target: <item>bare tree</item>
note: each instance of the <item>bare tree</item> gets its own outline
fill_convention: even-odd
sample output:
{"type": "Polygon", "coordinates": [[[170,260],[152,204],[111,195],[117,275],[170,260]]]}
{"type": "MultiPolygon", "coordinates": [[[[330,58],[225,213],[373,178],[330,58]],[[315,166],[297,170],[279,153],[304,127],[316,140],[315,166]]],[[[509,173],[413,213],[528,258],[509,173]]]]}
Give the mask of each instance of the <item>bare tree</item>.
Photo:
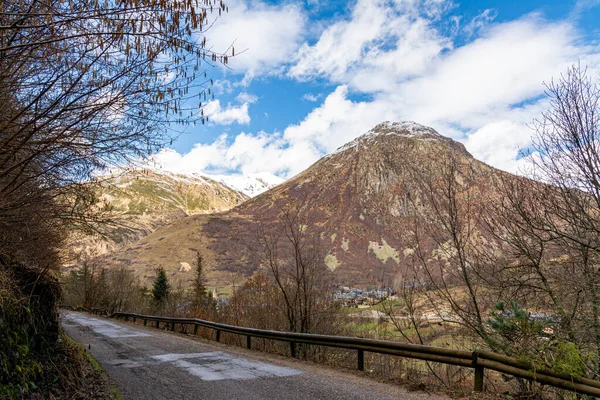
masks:
{"type": "MultiPolygon", "coordinates": [[[[228,54],[218,54],[207,47],[205,33],[211,23],[210,15],[217,16],[228,9],[223,3],[214,1],[102,0],[42,0],[22,1],[0,0],[0,169],[0,259],[11,261],[0,264],[1,275],[10,276],[13,269],[28,270],[27,265],[37,267],[36,285],[43,282],[46,271],[60,266],[60,251],[67,229],[94,229],[102,219],[102,208],[92,191],[94,174],[133,160],[143,159],[167,143],[169,130],[174,134],[187,123],[205,122],[202,106],[212,95],[205,67],[221,63],[226,65],[233,48],[225,49],[228,54]]],[[[29,303],[43,306],[20,309],[8,328],[15,329],[27,344],[29,332],[37,331],[36,322],[45,321],[52,341],[45,342],[46,348],[36,348],[37,354],[28,354],[23,361],[42,360],[56,348],[59,329],[57,307],[60,296],[58,286],[48,286],[49,297],[36,297],[35,291],[29,289],[29,303]],[[28,322],[25,330],[14,323],[20,319],[28,322]]],[[[2,337],[0,347],[5,351],[0,357],[21,353],[19,343],[2,337]]],[[[27,390],[37,379],[28,376],[26,382],[16,393],[27,397],[27,390]]],[[[89,286],[84,292],[84,304],[89,305],[96,301],[89,286]]],[[[55,364],[49,360],[40,370],[54,371],[55,364]]],[[[9,309],[0,303],[0,315],[9,309]]],[[[82,282],[87,283],[93,275],[88,274],[82,282]]],[[[27,283],[15,281],[14,286],[27,283]]]]}
{"type": "Polygon", "coordinates": [[[287,329],[293,332],[315,332],[325,320],[331,305],[327,282],[327,271],[320,242],[320,235],[317,227],[310,219],[305,208],[298,206],[279,206],[279,221],[269,225],[260,222],[256,223],[255,239],[256,243],[250,246],[251,251],[268,271],[279,292],[283,306],[283,312],[287,321],[287,329]]]}
{"type": "Polygon", "coordinates": [[[102,274],[99,278],[99,284],[103,289],[103,301],[101,306],[111,313],[119,311],[128,311],[132,310],[141,311],[146,304],[150,299],[150,295],[144,296],[143,291],[138,278],[134,274],[134,272],[123,265],[104,269],[102,274]]]}
{"type": "Polygon", "coordinates": [[[438,317],[447,322],[463,326],[483,340],[487,340],[486,312],[493,304],[486,289],[489,277],[493,275],[494,258],[492,253],[488,252],[489,244],[482,233],[482,213],[485,208],[486,199],[478,190],[474,161],[450,153],[438,154],[432,168],[415,171],[415,181],[419,183],[422,191],[421,199],[413,201],[414,220],[411,232],[414,253],[412,255],[415,275],[425,283],[428,290],[423,293],[429,301],[430,306],[438,317]]]}
{"type": "Polygon", "coordinates": [[[243,326],[250,326],[262,329],[281,329],[283,315],[277,315],[273,313],[273,308],[280,300],[280,296],[277,289],[265,273],[259,272],[236,288],[229,300],[229,306],[226,310],[225,314],[237,324],[243,326]]]}
{"type": "MultiPolygon", "coordinates": [[[[499,276],[505,294],[534,309],[543,311],[558,319],[552,336],[558,341],[575,344],[581,351],[585,359],[591,355],[600,356],[600,277],[598,273],[600,242],[600,144],[600,86],[588,76],[585,68],[575,65],[557,80],[546,85],[546,93],[550,101],[550,109],[532,124],[535,130],[533,145],[529,153],[530,168],[526,172],[529,177],[542,183],[534,183],[526,179],[506,177],[503,181],[503,202],[497,207],[493,223],[496,235],[512,258],[512,262],[506,264],[499,276]]],[[[592,372],[597,376],[600,371],[593,361],[587,360],[592,372]]]]}
{"type": "Polygon", "coordinates": [[[409,343],[416,342],[420,344],[426,344],[421,333],[421,325],[425,318],[423,314],[422,306],[419,306],[419,301],[424,292],[424,288],[419,279],[414,273],[414,269],[410,269],[400,273],[394,280],[393,284],[400,304],[394,308],[394,302],[384,301],[381,303],[383,312],[392,324],[397,332],[409,343]]]}
{"type": "Polygon", "coordinates": [[[226,64],[234,48],[226,49],[228,54],[220,54],[207,47],[205,33],[214,19],[209,18],[228,10],[222,2],[165,2],[154,0],[112,2],[99,0],[18,2],[2,0],[0,10],[0,100],[4,106],[0,109],[0,231],[4,231],[0,251],[23,260],[25,251],[36,262],[35,250],[44,245],[50,254],[59,243],[48,244],[41,239],[43,227],[60,231],[63,224],[85,228],[94,227],[100,207],[92,207],[96,201],[85,182],[93,177],[95,171],[148,155],[165,143],[167,130],[188,123],[205,122],[201,104],[212,95],[205,67],[219,63],[226,64]],[[31,235],[28,231],[40,231],[39,235],[31,235]]]}
{"type": "Polygon", "coordinates": [[[445,160],[435,173],[422,170],[417,177],[423,188],[423,196],[414,202],[415,221],[413,230],[415,271],[429,285],[425,294],[438,315],[465,328],[492,349],[532,360],[565,373],[597,376],[599,372],[596,361],[600,353],[600,281],[598,251],[600,247],[600,161],[598,140],[600,89],[580,66],[573,66],[557,81],[546,85],[551,108],[534,122],[535,135],[530,157],[529,179],[500,173],[487,185],[498,184],[498,197],[484,196],[477,186],[477,163],[457,158],[445,160]]]}
{"type": "Polygon", "coordinates": [[[84,259],[79,270],[72,271],[66,279],[65,286],[65,299],[68,304],[84,307],[88,309],[99,306],[102,302],[104,292],[107,288],[105,284],[105,272],[94,259],[84,259]]]}

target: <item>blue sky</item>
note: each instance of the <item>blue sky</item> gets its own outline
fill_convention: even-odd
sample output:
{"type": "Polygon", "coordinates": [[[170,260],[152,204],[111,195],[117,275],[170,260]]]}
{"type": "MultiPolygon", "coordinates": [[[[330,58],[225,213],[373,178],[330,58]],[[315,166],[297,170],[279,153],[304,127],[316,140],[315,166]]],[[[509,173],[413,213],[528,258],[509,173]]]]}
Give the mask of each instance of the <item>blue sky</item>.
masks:
{"type": "Polygon", "coordinates": [[[228,2],[229,10],[207,33],[208,42],[216,50],[226,49],[233,42],[239,55],[229,61],[231,69],[211,68],[216,98],[204,107],[211,123],[187,129],[170,147],[162,150],[155,158],[163,168],[177,172],[236,174],[271,173],[285,179],[300,172],[321,157],[385,120],[411,120],[434,127],[441,134],[461,141],[475,157],[496,167],[515,173],[522,165],[518,150],[530,146],[532,132],[527,124],[549,106],[543,92],[543,82],[558,76],[570,65],[579,61],[595,73],[600,66],[600,0],[514,1],[381,0],[280,2],[272,1],[232,0],[228,2]]]}

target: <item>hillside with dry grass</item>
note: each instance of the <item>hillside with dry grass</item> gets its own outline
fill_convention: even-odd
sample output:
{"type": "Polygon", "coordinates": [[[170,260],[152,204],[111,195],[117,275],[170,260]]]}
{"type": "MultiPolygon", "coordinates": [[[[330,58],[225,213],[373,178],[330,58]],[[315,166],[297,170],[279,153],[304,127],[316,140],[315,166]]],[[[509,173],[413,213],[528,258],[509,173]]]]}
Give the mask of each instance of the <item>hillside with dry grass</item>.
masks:
{"type": "Polygon", "coordinates": [[[102,227],[102,231],[72,233],[67,250],[69,260],[75,261],[108,253],[138,240],[160,228],[191,215],[213,213],[227,210],[243,202],[248,196],[208,177],[197,175],[186,175],[145,169],[129,171],[99,178],[95,194],[97,198],[97,207],[102,209],[110,222],[102,227]]]}

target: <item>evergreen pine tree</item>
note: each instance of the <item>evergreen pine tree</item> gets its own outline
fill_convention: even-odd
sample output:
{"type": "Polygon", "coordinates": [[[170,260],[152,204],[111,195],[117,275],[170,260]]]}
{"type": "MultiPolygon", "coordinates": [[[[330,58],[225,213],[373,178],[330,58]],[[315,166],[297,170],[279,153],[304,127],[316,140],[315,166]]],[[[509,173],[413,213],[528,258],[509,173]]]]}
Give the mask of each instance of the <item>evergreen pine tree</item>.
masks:
{"type": "Polygon", "coordinates": [[[161,267],[157,269],[157,277],[153,285],[152,293],[154,302],[156,306],[162,306],[169,294],[170,286],[164,268],[161,267]]]}
{"type": "Polygon", "coordinates": [[[205,306],[207,302],[207,298],[208,294],[206,287],[206,280],[204,274],[204,260],[202,255],[198,251],[196,259],[196,266],[195,275],[193,283],[193,293],[192,306],[195,311],[197,311],[205,306]]]}

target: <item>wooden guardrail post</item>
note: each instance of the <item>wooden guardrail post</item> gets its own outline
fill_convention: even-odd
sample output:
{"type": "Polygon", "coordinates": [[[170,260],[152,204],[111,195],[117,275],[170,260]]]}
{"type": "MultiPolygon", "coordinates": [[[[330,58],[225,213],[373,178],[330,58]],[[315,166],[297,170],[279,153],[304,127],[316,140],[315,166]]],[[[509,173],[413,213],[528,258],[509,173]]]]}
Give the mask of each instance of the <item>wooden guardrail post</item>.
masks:
{"type": "Polygon", "coordinates": [[[290,354],[292,358],[296,358],[296,343],[292,341],[290,343],[290,354]]]}
{"type": "Polygon", "coordinates": [[[136,323],[136,318],[134,315],[133,319],[133,323],[136,323]]]}
{"type": "Polygon", "coordinates": [[[479,353],[476,351],[473,352],[472,364],[474,368],[474,392],[483,392],[484,376],[484,367],[478,364],[478,359],[479,353]]]}
{"type": "Polygon", "coordinates": [[[175,322],[172,322],[171,326],[171,330],[174,331],[175,329],[175,322]]]}
{"type": "Polygon", "coordinates": [[[197,333],[198,328],[198,324],[194,324],[194,328],[193,335],[196,335],[197,333]]]}
{"type": "Polygon", "coordinates": [[[144,319],[144,321],[143,325],[146,326],[147,326],[147,319],[144,319]]]}
{"type": "Polygon", "coordinates": [[[220,337],[221,331],[217,329],[216,332],[216,342],[220,342],[220,337]]]}
{"type": "Polygon", "coordinates": [[[247,348],[250,349],[251,349],[251,336],[249,335],[247,335],[247,341],[246,339],[247,344],[247,348]]]}
{"type": "Polygon", "coordinates": [[[158,330],[160,322],[159,320],[156,320],[156,327],[158,330]]]}
{"type": "Polygon", "coordinates": [[[364,350],[360,349],[358,351],[357,357],[358,355],[358,370],[360,371],[364,371],[364,350]]]}

